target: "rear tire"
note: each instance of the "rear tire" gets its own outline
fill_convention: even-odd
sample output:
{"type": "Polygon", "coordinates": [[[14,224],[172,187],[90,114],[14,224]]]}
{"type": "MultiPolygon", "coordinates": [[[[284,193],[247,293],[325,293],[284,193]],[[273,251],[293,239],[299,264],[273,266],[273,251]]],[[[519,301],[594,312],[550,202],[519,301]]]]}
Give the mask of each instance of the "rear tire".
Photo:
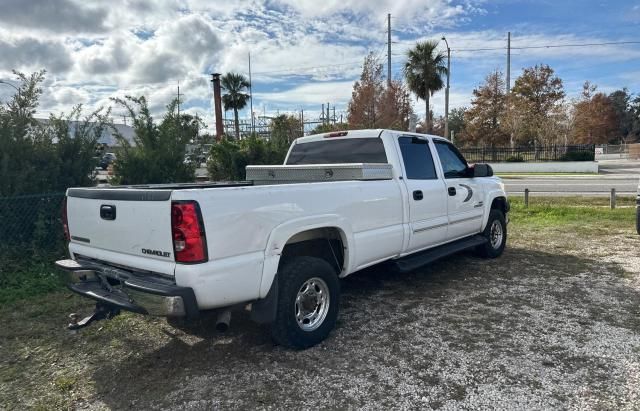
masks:
{"type": "Polygon", "coordinates": [[[278,294],[276,318],[271,327],[272,337],[276,343],[290,348],[301,349],[308,348],[315,345],[324,340],[335,326],[339,309],[340,289],[339,281],[335,270],[324,260],[312,257],[296,257],[284,263],[278,271],[278,294]]]}
{"type": "Polygon", "coordinates": [[[495,258],[500,256],[503,252],[506,245],[507,237],[507,226],[505,216],[501,210],[491,208],[487,224],[482,234],[487,240],[485,244],[477,248],[478,253],[483,257],[488,258],[495,258]]]}

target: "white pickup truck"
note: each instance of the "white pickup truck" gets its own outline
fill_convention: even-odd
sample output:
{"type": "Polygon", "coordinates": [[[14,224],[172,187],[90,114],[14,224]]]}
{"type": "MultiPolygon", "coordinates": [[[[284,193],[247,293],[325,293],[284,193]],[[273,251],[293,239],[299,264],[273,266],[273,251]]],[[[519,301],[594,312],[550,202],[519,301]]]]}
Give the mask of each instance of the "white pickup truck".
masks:
{"type": "Polygon", "coordinates": [[[398,271],[413,269],[444,256],[472,247],[487,258],[500,256],[506,244],[509,204],[501,181],[486,164],[469,165],[450,141],[434,136],[387,130],[360,130],[320,134],[296,139],[290,148],[283,166],[247,166],[248,182],[229,183],[183,184],[96,188],[70,188],[67,192],[64,221],[71,259],[58,261],[57,266],[71,272],[70,290],[97,301],[95,313],[81,320],[73,318],[69,328],[80,328],[97,319],[110,318],[122,309],[143,314],[196,318],[202,310],[219,310],[220,325],[228,325],[230,307],[250,307],[253,320],[270,324],[275,342],[294,348],[310,347],[326,338],[337,321],[340,296],[340,278],[375,264],[390,260],[398,271]]]}

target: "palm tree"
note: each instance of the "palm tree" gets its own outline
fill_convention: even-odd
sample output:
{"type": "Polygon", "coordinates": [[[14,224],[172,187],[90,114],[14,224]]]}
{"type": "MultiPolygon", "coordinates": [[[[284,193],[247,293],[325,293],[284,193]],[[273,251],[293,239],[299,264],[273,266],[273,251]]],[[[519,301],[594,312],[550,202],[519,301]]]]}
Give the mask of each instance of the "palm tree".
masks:
{"type": "Polygon", "coordinates": [[[437,50],[438,42],[434,41],[425,41],[416,43],[415,48],[409,50],[407,54],[407,60],[404,67],[404,73],[409,89],[420,99],[424,99],[426,104],[426,121],[425,119],[426,132],[429,132],[431,126],[430,119],[429,101],[431,96],[437,91],[441,90],[444,86],[443,76],[447,76],[446,56],[437,50]]]}
{"type": "Polygon", "coordinates": [[[250,97],[246,92],[250,85],[250,83],[244,75],[230,72],[221,77],[221,86],[226,92],[221,96],[225,111],[233,108],[235,123],[235,131],[236,139],[240,139],[240,131],[239,126],[238,111],[246,107],[250,97]]]}

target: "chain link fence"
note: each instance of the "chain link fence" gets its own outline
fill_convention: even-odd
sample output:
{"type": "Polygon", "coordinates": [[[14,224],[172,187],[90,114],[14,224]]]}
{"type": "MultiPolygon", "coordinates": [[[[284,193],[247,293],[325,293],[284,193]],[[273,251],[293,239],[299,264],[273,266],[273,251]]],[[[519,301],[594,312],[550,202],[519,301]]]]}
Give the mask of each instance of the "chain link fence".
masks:
{"type": "Polygon", "coordinates": [[[0,272],[9,269],[16,269],[18,262],[25,264],[29,261],[65,254],[65,241],[62,226],[62,206],[64,199],[64,193],[48,193],[46,194],[36,194],[8,197],[0,197],[0,261],[2,265],[0,272]]]}
{"type": "Polygon", "coordinates": [[[47,193],[6,197],[0,197],[0,301],[7,301],[34,293],[47,291],[59,287],[60,280],[53,265],[54,261],[66,254],[65,242],[62,225],[62,210],[65,193],[47,193]]]}
{"type": "Polygon", "coordinates": [[[10,249],[19,250],[23,255],[26,251],[37,254],[46,254],[59,251],[64,249],[64,238],[62,226],[62,210],[65,193],[49,193],[7,197],[0,197],[0,236],[3,240],[0,244],[0,250],[5,252],[10,249]]]}

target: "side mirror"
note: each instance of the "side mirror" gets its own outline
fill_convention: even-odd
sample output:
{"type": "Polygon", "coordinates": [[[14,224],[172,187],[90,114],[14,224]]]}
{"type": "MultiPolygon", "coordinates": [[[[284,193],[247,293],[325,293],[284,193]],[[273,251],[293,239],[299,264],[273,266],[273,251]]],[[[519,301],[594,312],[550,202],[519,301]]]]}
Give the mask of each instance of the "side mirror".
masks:
{"type": "Polygon", "coordinates": [[[474,164],[472,167],[473,172],[472,175],[474,177],[490,177],[494,175],[493,170],[489,164],[485,164],[483,163],[481,164],[474,164]]]}

